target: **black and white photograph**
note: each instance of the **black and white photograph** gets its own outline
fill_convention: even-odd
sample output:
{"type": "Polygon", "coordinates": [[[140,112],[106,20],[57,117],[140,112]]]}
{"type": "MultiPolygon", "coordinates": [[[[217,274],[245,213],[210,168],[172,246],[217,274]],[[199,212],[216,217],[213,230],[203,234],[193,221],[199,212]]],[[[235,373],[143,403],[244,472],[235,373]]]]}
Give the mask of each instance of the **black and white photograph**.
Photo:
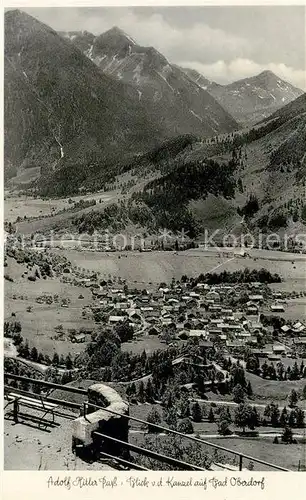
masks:
{"type": "Polygon", "coordinates": [[[306,108],[305,33],[306,6],[300,5],[209,5],[185,6],[66,7],[25,7],[4,9],[4,162],[3,328],[4,404],[3,408],[4,470],[9,471],[142,471],[201,471],[226,473],[306,471],[306,108]]]}

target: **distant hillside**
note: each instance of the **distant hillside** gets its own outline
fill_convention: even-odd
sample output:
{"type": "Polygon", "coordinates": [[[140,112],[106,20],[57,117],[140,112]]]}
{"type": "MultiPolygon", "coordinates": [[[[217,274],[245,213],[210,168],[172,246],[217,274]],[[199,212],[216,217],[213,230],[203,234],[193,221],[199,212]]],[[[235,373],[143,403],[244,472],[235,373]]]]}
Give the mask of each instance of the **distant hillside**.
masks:
{"type": "Polygon", "coordinates": [[[230,112],[239,123],[246,125],[253,125],[257,122],[266,118],[280,108],[302,95],[303,91],[283,80],[270,71],[264,71],[258,75],[240,80],[227,85],[222,85],[211,82],[195,70],[188,69],[184,69],[188,76],[204,88],[214,96],[221,105],[230,112]]]}
{"type": "Polygon", "coordinates": [[[169,135],[192,134],[203,136],[209,136],[237,129],[238,125],[231,115],[221,107],[219,103],[205,90],[200,85],[195,83],[179,68],[171,63],[153,47],[141,47],[128,35],[118,28],[114,27],[99,36],[95,36],[87,32],[77,32],[61,33],[64,39],[69,40],[78,48],[106,74],[124,82],[132,84],[137,91],[138,100],[150,108],[153,115],[169,131],[169,135]]]}
{"type": "MultiPolygon", "coordinates": [[[[278,118],[259,123],[252,129],[221,135],[201,141],[195,136],[187,135],[169,139],[147,153],[131,158],[128,164],[122,164],[116,179],[111,180],[107,188],[110,192],[110,202],[83,209],[81,205],[77,211],[50,219],[50,226],[56,229],[92,233],[96,230],[125,231],[129,234],[146,233],[157,238],[160,230],[187,231],[189,236],[200,237],[208,230],[210,235],[217,229],[216,242],[229,233],[237,235],[250,233],[256,235],[260,232],[276,232],[282,235],[304,234],[306,219],[305,189],[306,179],[305,156],[306,152],[305,129],[305,114],[295,114],[294,118],[285,119],[293,115],[287,108],[297,109],[296,102],[284,107],[278,118]],[[294,160],[296,154],[298,161],[294,160]]],[[[43,219],[42,228],[49,220],[43,219]]],[[[30,223],[28,230],[33,232],[30,223]]]]}
{"type": "MultiPolygon", "coordinates": [[[[193,161],[207,157],[223,162],[233,159],[238,163],[235,172],[237,187],[232,205],[244,215],[240,225],[236,226],[235,231],[240,230],[256,232],[260,230],[286,231],[287,235],[303,232],[306,219],[305,191],[306,179],[306,97],[305,94],[277,111],[269,118],[256,125],[254,128],[232,134],[217,137],[200,144],[194,143],[192,150],[184,153],[186,160],[193,161]]],[[[227,227],[236,224],[235,216],[228,220],[229,207],[224,205],[223,212],[227,220],[227,227]]],[[[201,210],[201,220],[208,219],[203,211],[204,205],[201,210]]],[[[210,209],[213,214],[214,210],[210,205],[210,209]]],[[[220,218],[223,214],[219,211],[220,218]]]]}
{"type": "Polygon", "coordinates": [[[300,116],[306,113],[306,93],[304,93],[291,102],[281,108],[266,118],[259,122],[267,122],[273,120],[277,121],[280,123],[284,123],[289,120],[297,116],[300,116]]]}
{"type": "Polygon", "coordinates": [[[15,10],[5,13],[5,60],[4,69],[5,79],[4,92],[5,153],[6,177],[11,177],[21,169],[36,167],[41,170],[44,180],[41,184],[50,186],[53,194],[64,194],[68,183],[75,182],[79,188],[95,161],[101,171],[104,162],[111,158],[129,155],[149,149],[169,135],[162,123],[157,123],[152,115],[140,102],[135,88],[101,73],[97,67],[75,47],[51,29],[25,13],[15,10]],[[64,169],[66,174],[57,174],[64,169]]]}
{"type": "Polygon", "coordinates": [[[306,166],[305,158],[306,160],[306,94],[304,94],[297,99],[272,115],[269,119],[269,123],[284,124],[291,127],[291,130],[288,130],[287,136],[279,146],[274,150],[270,156],[270,168],[288,169],[296,169],[298,178],[304,177],[306,173],[305,165],[306,166]]]}
{"type": "Polygon", "coordinates": [[[234,197],[236,184],[234,174],[235,166],[232,162],[220,164],[212,160],[194,161],[188,162],[176,155],[175,164],[168,168],[164,166],[162,175],[146,184],[142,190],[134,192],[127,201],[122,201],[117,204],[113,204],[101,211],[93,210],[89,213],[76,216],[73,223],[79,232],[87,232],[91,233],[95,230],[101,231],[107,228],[120,230],[132,224],[147,229],[154,234],[164,228],[176,232],[182,231],[190,237],[194,237],[201,233],[201,224],[194,215],[193,210],[190,210],[190,202],[197,200],[205,200],[209,194],[230,199],[234,197]]]}

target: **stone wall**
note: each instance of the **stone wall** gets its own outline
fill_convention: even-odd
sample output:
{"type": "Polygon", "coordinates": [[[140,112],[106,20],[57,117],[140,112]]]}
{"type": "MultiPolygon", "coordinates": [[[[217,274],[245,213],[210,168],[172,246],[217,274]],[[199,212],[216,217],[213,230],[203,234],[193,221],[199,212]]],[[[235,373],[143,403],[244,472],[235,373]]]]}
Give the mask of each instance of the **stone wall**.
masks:
{"type": "Polygon", "coordinates": [[[124,402],[118,392],[108,386],[101,384],[94,384],[88,388],[88,402],[95,404],[116,412],[116,415],[108,412],[103,409],[95,410],[97,409],[88,405],[87,414],[76,419],[72,423],[72,445],[73,449],[92,451],[92,453],[102,450],[111,454],[120,454],[121,448],[118,444],[107,441],[102,441],[96,438],[91,434],[95,431],[114,437],[123,441],[128,442],[128,430],[129,426],[128,419],[122,416],[129,414],[129,408],[128,403],[124,402]]]}

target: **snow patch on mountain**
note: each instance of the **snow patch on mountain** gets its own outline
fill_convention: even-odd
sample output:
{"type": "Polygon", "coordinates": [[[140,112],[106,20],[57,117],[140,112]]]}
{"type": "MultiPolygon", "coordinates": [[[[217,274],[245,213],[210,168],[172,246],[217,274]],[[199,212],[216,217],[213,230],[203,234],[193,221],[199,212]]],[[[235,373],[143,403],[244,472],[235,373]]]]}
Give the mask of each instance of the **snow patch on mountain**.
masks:
{"type": "Polygon", "coordinates": [[[172,87],[163,74],[156,70],[155,71],[165,82],[172,91],[175,92],[175,89],[172,87]]]}
{"type": "Polygon", "coordinates": [[[86,52],[85,50],[85,54],[89,59],[93,60],[93,45],[91,45],[89,49],[86,52]]]}
{"type": "Polygon", "coordinates": [[[192,110],[190,108],[189,112],[190,111],[192,115],[196,117],[196,118],[202,122],[203,122],[203,119],[196,113],[192,110]]]}

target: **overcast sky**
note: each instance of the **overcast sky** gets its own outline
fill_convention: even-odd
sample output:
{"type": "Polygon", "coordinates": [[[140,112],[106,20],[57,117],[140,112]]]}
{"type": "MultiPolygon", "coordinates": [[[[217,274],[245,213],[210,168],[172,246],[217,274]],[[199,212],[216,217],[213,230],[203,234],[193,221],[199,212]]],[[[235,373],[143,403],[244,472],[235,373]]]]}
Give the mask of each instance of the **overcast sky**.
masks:
{"type": "Polygon", "coordinates": [[[236,6],[226,7],[163,7],[153,8],[149,7],[123,8],[118,7],[108,8],[42,8],[22,9],[57,30],[86,30],[95,34],[99,34],[114,26],[120,27],[142,45],[152,45],[167,57],[170,62],[197,69],[205,76],[221,83],[225,83],[256,74],[265,69],[269,69],[295,85],[306,90],[305,59],[305,7],[301,6],[244,7],[236,6]]]}

